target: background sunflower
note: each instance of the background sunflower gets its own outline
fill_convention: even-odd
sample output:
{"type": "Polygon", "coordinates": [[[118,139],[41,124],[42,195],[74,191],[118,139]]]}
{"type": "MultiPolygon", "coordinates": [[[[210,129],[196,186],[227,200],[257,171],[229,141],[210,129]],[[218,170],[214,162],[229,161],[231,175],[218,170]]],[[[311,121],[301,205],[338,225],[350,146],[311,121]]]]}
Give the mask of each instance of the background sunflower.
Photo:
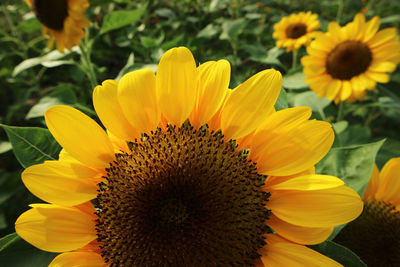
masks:
{"type": "Polygon", "coordinates": [[[51,48],[55,40],[57,49],[63,54],[65,49],[71,50],[73,46],[80,44],[81,40],[85,35],[85,28],[89,27],[90,24],[84,14],[89,4],[88,0],[24,0],[29,6],[43,25],[42,33],[44,37],[48,35],[49,36],[48,47],[51,48]]]}
{"type": "Polygon", "coordinates": [[[327,33],[319,33],[307,49],[308,55],[301,59],[306,77],[305,81],[310,83],[310,88],[320,97],[324,97],[333,100],[337,103],[340,101],[348,101],[363,100],[366,95],[366,91],[375,89],[377,82],[386,83],[390,80],[388,73],[395,70],[397,65],[400,60],[400,44],[398,41],[397,28],[387,28],[379,32],[380,21],[379,17],[375,17],[366,22],[364,14],[357,14],[352,22],[341,28],[335,21],[329,24],[327,33]]]}
{"type": "Polygon", "coordinates": [[[348,247],[358,254],[369,266],[396,266],[400,264],[400,244],[399,240],[400,236],[400,175],[400,158],[392,158],[385,164],[380,173],[376,165],[375,166],[363,198],[365,204],[363,214],[353,222],[347,225],[336,238],[335,241],[348,247]]]}
{"type": "Polygon", "coordinates": [[[286,48],[286,51],[290,51],[297,50],[302,46],[306,45],[311,41],[314,31],[318,29],[320,25],[317,14],[313,14],[309,11],[307,12],[302,12],[290,15],[282,18],[279,22],[274,25],[274,31],[273,36],[276,40],[277,38],[276,45],[278,47],[286,48]]]}

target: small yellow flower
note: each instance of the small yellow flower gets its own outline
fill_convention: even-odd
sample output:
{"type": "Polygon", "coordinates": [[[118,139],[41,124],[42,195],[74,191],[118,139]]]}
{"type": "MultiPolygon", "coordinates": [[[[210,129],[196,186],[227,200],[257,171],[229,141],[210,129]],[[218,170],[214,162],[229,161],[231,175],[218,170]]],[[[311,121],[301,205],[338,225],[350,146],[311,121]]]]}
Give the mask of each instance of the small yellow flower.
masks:
{"type": "Polygon", "coordinates": [[[264,11],[267,13],[269,13],[271,9],[269,8],[271,7],[264,7],[264,11]]]}
{"type": "Polygon", "coordinates": [[[376,165],[375,165],[369,182],[364,194],[364,210],[361,216],[346,226],[335,239],[335,241],[346,246],[356,253],[369,266],[400,266],[400,167],[400,158],[393,158],[386,163],[380,173],[376,165]]]}
{"type": "Polygon", "coordinates": [[[358,194],[336,177],[315,174],[313,166],[329,151],[335,137],[329,123],[310,119],[311,109],[307,107],[297,107],[275,112],[274,105],[281,91],[282,75],[273,69],[261,71],[234,89],[228,89],[230,78],[230,64],[225,60],[206,62],[197,67],[191,52],[185,47],[168,50],[160,60],[156,75],[149,69],[138,70],[124,75],[119,82],[108,80],[94,89],[93,102],[96,111],[107,132],[93,120],[78,110],[67,106],[55,106],[46,111],[45,118],[49,130],[63,148],[58,159],[29,167],[22,174],[22,181],[32,193],[51,204],[35,204],[18,218],[15,224],[16,231],[21,237],[42,250],[62,253],[54,259],[50,266],[106,266],[177,266],[269,266],[270,261],[279,266],[301,264],[305,266],[341,266],[334,261],[303,245],[321,243],[332,233],[333,227],[353,220],[361,213],[363,204],[358,194]]]}
{"type": "Polygon", "coordinates": [[[277,23],[274,26],[274,30],[273,37],[277,39],[276,46],[279,47],[286,48],[287,51],[292,51],[297,50],[303,45],[307,45],[311,41],[313,32],[321,26],[318,20],[318,15],[314,14],[310,12],[301,12],[296,14],[291,14],[290,16],[284,17],[277,23]]]}
{"type": "Polygon", "coordinates": [[[89,4],[88,0],[24,0],[34,12],[39,20],[43,25],[43,36],[49,35],[48,47],[51,48],[55,40],[57,49],[63,54],[65,49],[71,50],[73,46],[80,44],[81,39],[85,36],[85,32],[84,28],[89,27],[90,24],[84,15],[84,13],[89,4]]]}
{"type": "Polygon", "coordinates": [[[310,89],[317,93],[318,97],[324,97],[333,100],[337,103],[340,101],[347,101],[352,102],[356,100],[364,100],[367,90],[373,90],[378,82],[384,83],[389,82],[390,78],[387,72],[391,72],[395,70],[397,65],[400,61],[400,47],[399,38],[396,28],[389,28],[379,31],[380,21],[378,15],[367,22],[363,14],[357,14],[352,22],[341,28],[335,21],[329,24],[327,33],[318,33],[315,40],[307,48],[308,55],[301,59],[306,77],[305,81],[310,83],[310,89]]]}
{"type": "Polygon", "coordinates": [[[259,7],[263,6],[262,5],[262,3],[260,2],[256,2],[256,6],[259,7]]]}

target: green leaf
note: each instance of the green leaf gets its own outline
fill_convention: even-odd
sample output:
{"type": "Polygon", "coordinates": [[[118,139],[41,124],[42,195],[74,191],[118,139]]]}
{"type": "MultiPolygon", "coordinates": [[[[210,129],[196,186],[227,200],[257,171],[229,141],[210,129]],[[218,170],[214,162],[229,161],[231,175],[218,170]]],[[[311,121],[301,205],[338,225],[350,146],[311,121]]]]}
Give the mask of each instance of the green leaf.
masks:
{"type": "Polygon", "coordinates": [[[17,30],[27,33],[31,33],[36,31],[40,31],[42,27],[42,25],[39,21],[39,20],[35,18],[31,18],[31,19],[24,20],[18,24],[17,28],[19,29],[17,30]]]}
{"type": "Polygon", "coordinates": [[[378,151],[384,142],[383,140],[377,142],[361,145],[356,145],[345,147],[332,148],[328,154],[316,165],[316,173],[321,174],[329,174],[338,177],[344,181],[346,185],[358,192],[360,196],[362,196],[371,174],[376,155],[378,151]]]}
{"type": "Polygon", "coordinates": [[[318,112],[323,117],[325,117],[324,110],[324,108],[328,106],[331,102],[331,101],[326,98],[318,98],[318,96],[312,91],[308,91],[303,93],[297,94],[290,94],[291,98],[290,96],[289,102],[293,102],[293,106],[309,106],[314,112],[318,112]]]}
{"type": "Polygon", "coordinates": [[[216,25],[212,24],[208,24],[207,26],[198,32],[197,37],[200,38],[204,38],[209,39],[216,35],[220,30],[220,28],[216,25]]]}
{"type": "Polygon", "coordinates": [[[179,45],[185,36],[183,33],[179,35],[178,35],[173,39],[169,41],[164,42],[161,46],[161,48],[165,51],[169,49],[174,47],[179,46],[179,45]]]}
{"type": "Polygon", "coordinates": [[[0,141],[0,154],[7,152],[12,149],[11,143],[6,141],[0,141]]]}
{"type": "Polygon", "coordinates": [[[8,200],[11,196],[15,195],[18,191],[18,187],[23,186],[22,184],[21,177],[21,171],[12,172],[0,171],[0,178],[1,176],[0,183],[0,205],[1,205],[8,200]]]}
{"type": "Polygon", "coordinates": [[[25,267],[29,267],[33,266],[38,267],[46,267],[57,255],[56,253],[52,253],[39,250],[23,240],[15,233],[6,236],[0,239],[0,261],[2,266],[25,267]]]}
{"type": "Polygon", "coordinates": [[[36,104],[32,107],[26,116],[26,119],[36,118],[39,117],[43,117],[46,110],[51,107],[55,105],[72,105],[76,103],[77,102],[77,98],[73,90],[69,88],[61,88],[52,92],[48,95],[44,97],[36,104]]]}
{"type": "Polygon", "coordinates": [[[283,78],[283,87],[289,89],[303,89],[308,87],[309,85],[308,83],[304,82],[305,77],[306,77],[304,73],[302,72],[292,73],[294,74],[285,75],[283,78]]]}
{"type": "Polygon", "coordinates": [[[276,47],[275,47],[267,51],[264,46],[263,46],[259,43],[255,43],[257,44],[245,45],[244,44],[243,48],[246,52],[250,54],[249,60],[250,59],[254,61],[266,64],[271,64],[276,65],[283,66],[279,60],[278,58],[283,52],[284,51],[280,49],[276,47]]]}
{"type": "Polygon", "coordinates": [[[353,252],[349,249],[332,241],[326,241],[322,243],[321,244],[309,246],[309,247],[318,252],[330,258],[331,258],[344,266],[353,267],[367,267],[367,265],[353,252]]]}
{"type": "Polygon", "coordinates": [[[339,139],[341,146],[346,146],[363,144],[367,143],[369,139],[371,136],[371,131],[370,129],[365,127],[360,124],[354,124],[356,125],[351,125],[347,127],[343,131],[339,132],[336,131],[337,135],[335,137],[339,139]]]}
{"type": "MultiPolygon", "coordinates": [[[[14,68],[12,76],[14,77],[26,70],[35,66],[40,65],[50,68],[65,64],[73,64],[69,61],[63,60],[58,60],[62,58],[63,58],[68,54],[71,52],[67,52],[64,54],[60,53],[58,50],[54,50],[45,55],[40,57],[30,58],[23,61],[14,68]]],[[[74,48],[73,51],[76,51],[77,48],[74,48]]]]}
{"type": "Polygon", "coordinates": [[[264,59],[264,63],[269,64],[275,64],[281,66],[283,66],[278,58],[278,57],[284,53],[284,50],[277,47],[272,47],[274,48],[269,49],[267,53],[267,57],[264,59]]]}
{"type": "Polygon", "coordinates": [[[144,36],[140,37],[140,41],[142,45],[146,48],[148,48],[159,47],[163,41],[165,36],[163,33],[157,38],[152,38],[144,36]]]}
{"type": "Polygon", "coordinates": [[[127,61],[125,65],[120,71],[115,80],[119,81],[122,77],[124,74],[128,73],[133,66],[134,66],[135,58],[134,53],[130,53],[130,54],[127,61]]]}
{"type": "Polygon", "coordinates": [[[174,12],[170,9],[166,8],[160,8],[155,11],[156,14],[161,17],[174,19],[176,16],[174,12]]]}
{"type": "Polygon", "coordinates": [[[398,14],[394,15],[393,15],[385,17],[380,19],[381,24],[391,23],[395,23],[400,22],[400,15],[398,14]]]}
{"type": "Polygon", "coordinates": [[[24,168],[26,168],[32,165],[39,164],[47,160],[56,160],[61,149],[59,145],[48,130],[43,128],[33,127],[22,127],[8,126],[0,123],[0,125],[5,131],[12,145],[14,153],[17,159],[24,168]]]}
{"type": "Polygon", "coordinates": [[[398,101],[398,97],[397,99],[393,97],[385,96],[383,97],[379,97],[378,101],[382,106],[383,107],[389,109],[393,115],[394,116],[400,116],[400,104],[398,101]]]}
{"type": "Polygon", "coordinates": [[[396,157],[400,157],[400,140],[392,139],[393,138],[388,138],[382,146],[382,147],[379,152],[376,159],[376,163],[380,169],[381,168],[382,168],[385,163],[390,159],[396,157]]]}
{"type": "Polygon", "coordinates": [[[103,24],[100,31],[100,34],[103,34],[107,32],[127,26],[136,22],[140,20],[140,19],[146,10],[147,6],[145,4],[143,7],[139,8],[140,9],[125,11],[127,10],[120,10],[109,13],[105,16],[103,24]]]}
{"type": "Polygon", "coordinates": [[[233,40],[235,39],[242,33],[246,23],[246,20],[242,19],[233,20],[227,19],[222,23],[222,32],[219,38],[222,40],[233,40]]]}
{"type": "Polygon", "coordinates": [[[287,94],[284,88],[281,88],[280,94],[275,104],[275,108],[277,111],[288,108],[288,105],[287,94]]]}

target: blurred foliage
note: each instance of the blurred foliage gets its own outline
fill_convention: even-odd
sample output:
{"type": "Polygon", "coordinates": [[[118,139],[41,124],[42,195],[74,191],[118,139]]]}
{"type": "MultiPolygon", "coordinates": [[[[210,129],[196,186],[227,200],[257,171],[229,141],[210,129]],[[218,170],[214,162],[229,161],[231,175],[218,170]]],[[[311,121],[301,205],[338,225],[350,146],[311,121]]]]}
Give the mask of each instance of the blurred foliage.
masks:
{"type": "MultiPolygon", "coordinates": [[[[400,156],[400,72],[393,72],[390,82],[369,93],[365,102],[344,103],[345,120],[336,122],[337,106],[327,99],[320,99],[309,90],[300,66],[291,70],[292,56],[275,47],[275,42],[272,38],[273,24],[290,13],[309,10],[319,15],[323,31],[327,29],[328,22],[336,20],[339,1],[294,0],[262,1],[240,0],[190,0],[178,1],[156,0],[143,1],[121,0],[91,0],[86,15],[92,23],[81,46],[65,54],[46,48],[47,40],[42,39],[40,23],[22,0],[2,0],[0,6],[0,125],[4,130],[0,130],[0,236],[5,236],[0,242],[0,257],[3,263],[4,253],[18,247],[31,253],[33,248],[25,244],[14,235],[6,235],[14,232],[14,221],[22,211],[27,210],[30,203],[41,202],[26,190],[21,181],[20,175],[24,167],[57,157],[59,147],[45,128],[43,114],[47,108],[57,104],[69,105],[79,109],[96,119],[91,100],[93,86],[107,79],[118,79],[126,72],[146,67],[156,71],[157,63],[163,53],[170,48],[183,45],[191,49],[198,63],[225,58],[232,64],[231,89],[262,69],[273,68],[280,70],[284,76],[283,89],[276,105],[277,109],[307,105],[313,109],[313,117],[331,122],[336,133],[334,148],[316,168],[321,172],[339,176],[361,193],[366,186],[375,157],[379,168],[391,157],[400,156]]],[[[341,25],[351,20],[365,6],[367,19],[377,15],[381,17],[382,27],[400,27],[400,1],[383,0],[379,1],[343,0],[345,6],[343,14],[340,18],[341,25]]],[[[352,254],[332,242],[314,248],[324,253],[352,254]]],[[[38,262],[48,261],[54,254],[36,254],[38,262]]],[[[300,48],[299,57],[306,54],[305,48],[300,48]]],[[[21,266],[27,263],[21,259],[21,266]]],[[[18,253],[11,254],[16,258],[18,253]]],[[[357,260],[356,256],[350,259],[357,260]]]]}

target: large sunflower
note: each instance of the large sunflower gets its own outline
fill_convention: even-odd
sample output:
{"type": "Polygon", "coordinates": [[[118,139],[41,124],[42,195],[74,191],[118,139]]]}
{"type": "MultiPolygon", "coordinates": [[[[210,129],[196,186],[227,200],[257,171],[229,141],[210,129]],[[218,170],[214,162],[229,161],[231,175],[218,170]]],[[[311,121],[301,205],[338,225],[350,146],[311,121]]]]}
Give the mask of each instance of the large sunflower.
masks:
{"type": "Polygon", "coordinates": [[[310,42],[312,37],[312,33],[320,27],[317,14],[312,14],[309,10],[307,13],[302,12],[285,17],[282,18],[279,22],[274,25],[274,30],[273,37],[277,39],[276,46],[284,48],[288,51],[298,50],[302,45],[306,45],[310,42]]]}
{"type": "Polygon", "coordinates": [[[398,41],[399,37],[396,33],[396,28],[387,28],[378,32],[380,20],[377,16],[366,22],[363,14],[357,14],[352,22],[341,28],[335,21],[329,24],[327,33],[319,33],[316,38],[307,48],[308,55],[301,59],[306,77],[305,81],[310,83],[310,88],[317,93],[318,97],[325,97],[336,102],[347,100],[351,102],[364,99],[366,94],[366,90],[373,90],[378,82],[385,83],[389,81],[389,76],[386,72],[391,72],[396,69],[396,65],[400,60],[400,44],[398,41]]]}
{"type": "Polygon", "coordinates": [[[79,45],[81,40],[85,35],[84,28],[89,27],[90,23],[86,18],[84,14],[85,10],[89,5],[88,0],[24,0],[34,12],[39,20],[43,25],[43,36],[49,35],[48,47],[52,47],[55,40],[57,49],[63,54],[65,49],[71,50],[74,45],[79,45]]]}
{"type": "Polygon", "coordinates": [[[190,51],[185,47],[170,49],[161,57],[156,76],[149,68],[125,74],[119,82],[108,80],[94,90],[93,99],[96,112],[106,129],[107,133],[93,120],[76,109],[66,106],[55,106],[46,111],[45,117],[48,128],[63,148],[58,160],[28,167],[22,174],[23,182],[32,193],[51,204],[33,204],[31,209],[21,215],[15,225],[17,233],[31,244],[43,250],[62,253],[54,259],[51,266],[102,266],[110,264],[116,266],[290,266],[302,264],[306,266],[339,266],[336,262],[302,245],[320,243],[330,235],[334,226],[351,221],[361,213],[363,204],[359,196],[336,177],[314,174],[313,167],[329,150],[335,137],[329,123],[309,119],[312,110],[304,106],[275,112],[274,105],[281,88],[282,77],[277,70],[262,70],[233,90],[229,90],[230,64],[224,60],[207,62],[197,67],[190,51]]]}
{"type": "Polygon", "coordinates": [[[334,240],[348,247],[364,260],[367,265],[373,267],[378,267],[382,266],[393,267],[400,266],[400,158],[393,158],[385,164],[380,173],[378,169],[375,165],[368,185],[364,194],[364,210],[361,216],[346,226],[334,240]]]}

